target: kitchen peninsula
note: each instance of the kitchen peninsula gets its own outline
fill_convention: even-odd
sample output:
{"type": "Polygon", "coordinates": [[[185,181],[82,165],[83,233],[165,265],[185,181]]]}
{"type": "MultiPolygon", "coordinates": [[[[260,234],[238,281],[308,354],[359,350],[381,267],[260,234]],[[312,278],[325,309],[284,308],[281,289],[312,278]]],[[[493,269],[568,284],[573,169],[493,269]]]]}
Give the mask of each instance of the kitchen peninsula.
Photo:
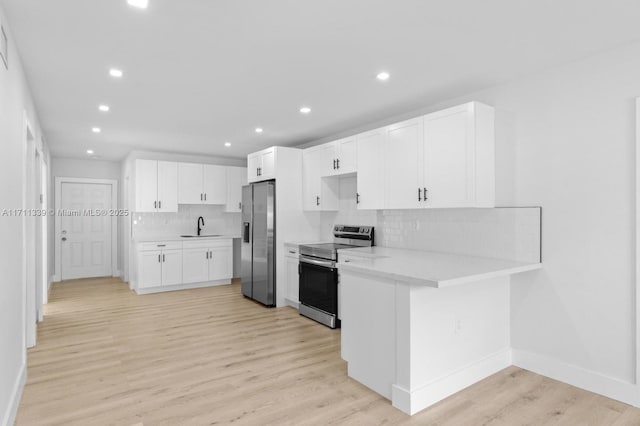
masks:
{"type": "Polygon", "coordinates": [[[340,250],[340,316],[342,320],[342,356],[348,364],[348,375],[392,401],[393,406],[409,414],[413,414],[512,364],[510,341],[510,275],[542,268],[541,264],[423,251],[377,247],[340,250]]]}

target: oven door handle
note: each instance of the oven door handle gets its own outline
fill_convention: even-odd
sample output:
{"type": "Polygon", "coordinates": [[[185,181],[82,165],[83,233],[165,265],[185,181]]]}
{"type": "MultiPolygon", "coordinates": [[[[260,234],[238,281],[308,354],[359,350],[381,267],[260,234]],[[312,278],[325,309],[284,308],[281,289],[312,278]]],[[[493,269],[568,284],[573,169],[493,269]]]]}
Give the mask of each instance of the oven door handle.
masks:
{"type": "Polygon", "coordinates": [[[314,265],[319,266],[331,268],[335,268],[335,263],[334,261],[326,260],[320,260],[312,259],[304,257],[300,257],[300,262],[314,265]]]}

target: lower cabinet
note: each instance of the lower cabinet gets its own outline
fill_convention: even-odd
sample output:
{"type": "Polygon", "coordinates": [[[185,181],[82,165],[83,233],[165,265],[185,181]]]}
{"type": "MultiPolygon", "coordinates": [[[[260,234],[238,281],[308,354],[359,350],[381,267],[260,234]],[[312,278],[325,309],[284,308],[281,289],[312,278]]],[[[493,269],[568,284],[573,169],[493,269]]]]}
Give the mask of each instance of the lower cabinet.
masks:
{"type": "Polygon", "coordinates": [[[182,280],[184,284],[231,279],[233,274],[232,244],[232,240],[217,240],[189,241],[183,243],[183,276],[182,280]]]}
{"type": "Polygon", "coordinates": [[[182,242],[183,241],[142,243],[138,245],[137,266],[137,289],[152,292],[154,288],[162,292],[162,287],[199,284],[230,284],[233,273],[233,247],[231,239],[220,239],[218,240],[205,240],[182,242]]]}
{"type": "Polygon", "coordinates": [[[167,242],[169,243],[145,243],[139,248],[138,255],[138,288],[148,288],[177,285],[182,283],[182,249],[175,243],[167,242]]]}
{"type": "Polygon", "coordinates": [[[298,249],[296,248],[286,247],[285,260],[286,268],[287,292],[286,299],[291,306],[297,307],[299,303],[299,264],[298,249]]]}

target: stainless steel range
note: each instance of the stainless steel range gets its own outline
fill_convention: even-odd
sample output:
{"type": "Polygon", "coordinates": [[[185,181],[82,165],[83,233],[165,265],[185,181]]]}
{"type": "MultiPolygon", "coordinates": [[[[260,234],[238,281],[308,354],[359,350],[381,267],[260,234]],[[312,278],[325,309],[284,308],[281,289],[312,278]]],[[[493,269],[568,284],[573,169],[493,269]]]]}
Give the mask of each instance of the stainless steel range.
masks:
{"type": "Polygon", "coordinates": [[[374,246],[374,227],[368,226],[359,226],[337,225],[334,228],[334,243],[300,245],[299,284],[300,314],[333,328],[340,327],[340,321],[337,317],[338,309],[338,271],[336,265],[339,249],[374,246]]]}

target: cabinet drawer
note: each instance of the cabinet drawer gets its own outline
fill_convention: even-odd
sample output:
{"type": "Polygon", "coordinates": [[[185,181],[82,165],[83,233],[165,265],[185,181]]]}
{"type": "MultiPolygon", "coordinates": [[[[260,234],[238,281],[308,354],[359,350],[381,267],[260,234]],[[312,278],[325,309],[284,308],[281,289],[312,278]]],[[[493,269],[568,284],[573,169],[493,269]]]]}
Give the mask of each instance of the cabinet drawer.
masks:
{"type": "Polygon", "coordinates": [[[163,250],[182,249],[182,242],[178,241],[161,241],[157,242],[150,242],[140,243],[138,246],[138,251],[146,251],[163,250]]]}
{"type": "Polygon", "coordinates": [[[285,256],[287,257],[298,258],[299,253],[299,249],[296,245],[295,247],[291,246],[285,246],[285,256]]]}
{"type": "Polygon", "coordinates": [[[208,248],[227,247],[232,247],[232,239],[206,239],[204,240],[198,240],[194,241],[192,240],[183,242],[183,248],[186,249],[208,248]]]}

